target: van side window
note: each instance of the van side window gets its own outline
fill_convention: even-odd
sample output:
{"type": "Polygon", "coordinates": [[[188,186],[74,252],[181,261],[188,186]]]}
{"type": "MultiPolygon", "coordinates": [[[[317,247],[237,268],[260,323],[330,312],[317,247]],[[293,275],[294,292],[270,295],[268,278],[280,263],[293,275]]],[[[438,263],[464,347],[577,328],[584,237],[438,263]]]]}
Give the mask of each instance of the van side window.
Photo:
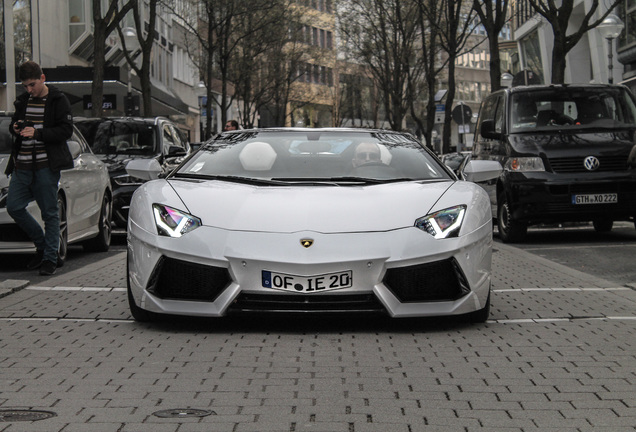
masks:
{"type": "Polygon", "coordinates": [[[479,128],[481,129],[481,123],[485,120],[494,120],[496,112],[498,97],[489,97],[484,103],[479,116],[480,120],[479,128]]]}
{"type": "Polygon", "coordinates": [[[495,122],[495,132],[501,133],[503,130],[505,119],[505,113],[504,98],[501,96],[496,98],[495,103],[496,101],[495,116],[494,115],[495,122]]]}

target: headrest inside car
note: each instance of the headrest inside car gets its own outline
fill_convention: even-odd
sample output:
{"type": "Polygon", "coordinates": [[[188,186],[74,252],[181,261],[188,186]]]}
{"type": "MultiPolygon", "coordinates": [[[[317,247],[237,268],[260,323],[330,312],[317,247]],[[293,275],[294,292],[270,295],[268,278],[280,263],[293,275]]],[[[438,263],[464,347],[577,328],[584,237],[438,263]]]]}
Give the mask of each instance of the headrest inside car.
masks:
{"type": "Polygon", "coordinates": [[[269,143],[262,142],[253,142],[246,144],[239,154],[239,159],[244,169],[248,171],[267,171],[271,169],[276,159],[277,155],[269,143]]]}

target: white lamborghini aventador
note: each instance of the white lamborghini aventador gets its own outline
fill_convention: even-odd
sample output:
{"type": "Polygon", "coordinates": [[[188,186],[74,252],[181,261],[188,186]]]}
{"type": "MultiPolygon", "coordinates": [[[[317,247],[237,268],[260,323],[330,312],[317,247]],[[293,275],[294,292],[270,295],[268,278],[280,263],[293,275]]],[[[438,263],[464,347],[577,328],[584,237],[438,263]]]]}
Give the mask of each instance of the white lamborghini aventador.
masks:
{"type": "MultiPolygon", "coordinates": [[[[293,128],[241,130],[224,133],[204,145],[168,176],[145,183],[133,195],[128,222],[128,298],[133,317],[143,322],[164,314],[216,317],[238,312],[374,312],[396,317],[465,315],[474,321],[486,321],[490,307],[492,220],[489,198],[483,189],[473,183],[460,180],[411,135],[382,130],[293,128]]],[[[481,180],[498,177],[501,168],[497,162],[471,161],[466,168],[467,179],[481,180]]],[[[127,166],[130,175],[147,179],[157,178],[161,169],[154,160],[135,160],[127,166]]]]}

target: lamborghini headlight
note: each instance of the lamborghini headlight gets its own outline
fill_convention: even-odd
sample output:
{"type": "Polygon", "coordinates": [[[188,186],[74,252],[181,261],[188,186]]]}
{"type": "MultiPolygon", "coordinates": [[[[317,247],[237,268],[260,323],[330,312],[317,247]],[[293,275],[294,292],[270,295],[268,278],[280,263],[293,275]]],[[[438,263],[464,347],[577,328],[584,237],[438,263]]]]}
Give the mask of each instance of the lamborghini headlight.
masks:
{"type": "Polygon", "coordinates": [[[416,227],[428,233],[437,239],[457,237],[459,233],[465,214],[467,206],[461,205],[439,211],[420,218],[415,221],[415,227],[416,227]]]}
{"type": "Polygon", "coordinates": [[[180,237],[194,230],[202,225],[202,221],[198,218],[182,211],[163,205],[157,204],[153,204],[153,212],[158,234],[161,236],[176,237],[180,237]]]}

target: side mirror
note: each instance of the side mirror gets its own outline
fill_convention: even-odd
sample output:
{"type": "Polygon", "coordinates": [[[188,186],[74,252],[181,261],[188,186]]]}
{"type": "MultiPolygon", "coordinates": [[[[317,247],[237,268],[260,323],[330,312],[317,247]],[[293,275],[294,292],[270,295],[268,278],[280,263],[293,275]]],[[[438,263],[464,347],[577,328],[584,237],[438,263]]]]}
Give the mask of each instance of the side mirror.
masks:
{"type": "Polygon", "coordinates": [[[503,170],[503,168],[498,161],[484,160],[472,160],[467,163],[462,172],[464,178],[468,181],[477,183],[497,179],[503,170]]]}
{"type": "Polygon", "coordinates": [[[129,162],[126,166],[126,170],[129,175],[143,180],[153,180],[158,178],[162,171],[161,166],[157,160],[153,158],[146,159],[145,157],[141,159],[134,159],[129,162]]]}
{"type": "Polygon", "coordinates": [[[499,140],[502,139],[502,134],[495,131],[495,124],[494,120],[484,120],[481,124],[480,133],[483,138],[499,140]]]}
{"type": "Polygon", "coordinates": [[[71,153],[73,159],[76,159],[81,153],[81,145],[76,141],[69,140],[68,142],[67,140],[67,145],[70,153],[71,153]]]}
{"type": "Polygon", "coordinates": [[[181,147],[179,146],[174,146],[170,145],[168,149],[168,155],[166,156],[173,157],[187,156],[187,151],[181,147]]]}

